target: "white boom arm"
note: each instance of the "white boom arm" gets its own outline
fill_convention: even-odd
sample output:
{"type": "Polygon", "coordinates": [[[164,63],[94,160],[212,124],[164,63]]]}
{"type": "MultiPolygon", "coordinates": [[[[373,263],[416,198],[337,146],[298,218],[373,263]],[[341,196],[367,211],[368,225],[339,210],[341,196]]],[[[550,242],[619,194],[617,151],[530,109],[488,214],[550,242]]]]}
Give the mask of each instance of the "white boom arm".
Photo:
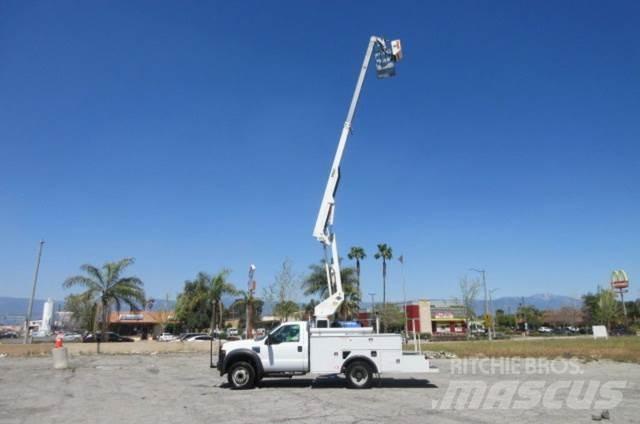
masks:
{"type": "MultiPolygon", "coordinates": [[[[351,131],[352,122],[354,118],[356,108],[374,47],[378,43],[384,48],[386,48],[385,40],[379,37],[371,36],[353,95],[334,158],[314,229],[313,236],[323,244],[329,297],[317,305],[314,310],[317,326],[328,326],[328,319],[338,310],[344,299],[341,277],[336,237],[332,230],[335,208],[335,197],[340,177],[340,165],[348,137],[351,131]],[[331,259],[327,254],[327,247],[331,252],[331,259]]],[[[402,56],[400,42],[395,40],[392,44],[394,59],[399,60],[402,56]]]]}

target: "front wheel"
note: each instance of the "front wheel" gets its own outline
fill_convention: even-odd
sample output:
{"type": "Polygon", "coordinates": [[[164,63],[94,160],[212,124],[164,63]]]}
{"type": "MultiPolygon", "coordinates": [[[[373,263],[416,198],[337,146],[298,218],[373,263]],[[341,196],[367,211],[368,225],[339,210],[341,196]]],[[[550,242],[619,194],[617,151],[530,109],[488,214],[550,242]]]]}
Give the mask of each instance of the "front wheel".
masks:
{"type": "Polygon", "coordinates": [[[228,373],[228,382],[232,385],[234,389],[238,389],[240,390],[253,388],[255,383],[255,371],[252,365],[246,362],[237,362],[232,365],[228,373]]]}
{"type": "Polygon", "coordinates": [[[349,387],[355,389],[363,389],[370,388],[373,383],[373,371],[370,366],[370,365],[363,361],[355,361],[349,365],[345,373],[349,387]]]}

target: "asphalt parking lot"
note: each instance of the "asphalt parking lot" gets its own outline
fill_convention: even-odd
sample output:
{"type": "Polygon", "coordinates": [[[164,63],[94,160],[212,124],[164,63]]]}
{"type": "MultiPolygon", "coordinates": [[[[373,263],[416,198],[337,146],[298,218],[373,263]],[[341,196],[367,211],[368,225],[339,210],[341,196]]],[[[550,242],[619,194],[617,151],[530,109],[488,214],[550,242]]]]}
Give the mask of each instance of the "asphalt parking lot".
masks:
{"type": "MultiPolygon", "coordinates": [[[[0,423],[183,423],[188,422],[255,423],[284,423],[288,422],[325,423],[435,422],[440,423],[591,423],[593,414],[600,416],[602,409],[594,402],[572,402],[570,392],[579,386],[586,395],[595,387],[595,401],[613,404],[608,422],[617,423],[640,422],[640,366],[613,362],[577,363],[568,368],[565,363],[553,363],[556,373],[530,374],[514,373],[513,363],[467,363],[439,360],[433,361],[442,371],[425,378],[384,378],[371,390],[346,390],[343,378],[335,377],[265,380],[257,389],[246,391],[231,391],[215,369],[208,368],[208,355],[201,353],[183,354],[76,356],[71,359],[72,369],[52,370],[50,358],[0,358],[0,423]],[[517,404],[524,386],[541,388],[531,398],[529,404],[517,404]],[[471,386],[479,389],[466,399],[460,389],[471,386]],[[548,396],[552,386],[554,397],[548,396]]],[[[547,363],[537,365],[542,369],[550,367],[547,363]]]]}

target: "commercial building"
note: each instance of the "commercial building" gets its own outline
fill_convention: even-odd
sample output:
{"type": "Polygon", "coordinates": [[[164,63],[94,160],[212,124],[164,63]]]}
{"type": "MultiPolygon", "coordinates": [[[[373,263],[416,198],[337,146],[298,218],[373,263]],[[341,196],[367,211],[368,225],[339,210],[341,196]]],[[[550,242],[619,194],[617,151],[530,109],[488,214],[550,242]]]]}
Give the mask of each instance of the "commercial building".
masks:
{"type": "Polygon", "coordinates": [[[174,311],[131,311],[129,312],[111,312],[109,326],[110,330],[122,335],[131,336],[141,336],[142,338],[155,337],[162,333],[163,326],[174,320],[174,311]]]}
{"type": "MultiPolygon", "coordinates": [[[[452,338],[466,336],[468,329],[468,325],[465,318],[465,310],[464,306],[455,301],[445,300],[434,300],[420,299],[422,300],[408,301],[406,305],[406,323],[405,328],[409,334],[415,333],[426,334],[433,337],[452,338]]],[[[357,321],[363,326],[370,326],[375,327],[376,323],[376,316],[369,311],[360,311],[357,317],[357,321]]],[[[393,302],[401,311],[405,303],[393,302]]]]}
{"type": "Polygon", "coordinates": [[[465,317],[465,307],[454,301],[440,300],[419,300],[409,302],[406,307],[406,312],[407,320],[406,327],[409,333],[415,333],[428,334],[434,337],[445,336],[458,336],[466,335],[468,326],[465,317]]]}

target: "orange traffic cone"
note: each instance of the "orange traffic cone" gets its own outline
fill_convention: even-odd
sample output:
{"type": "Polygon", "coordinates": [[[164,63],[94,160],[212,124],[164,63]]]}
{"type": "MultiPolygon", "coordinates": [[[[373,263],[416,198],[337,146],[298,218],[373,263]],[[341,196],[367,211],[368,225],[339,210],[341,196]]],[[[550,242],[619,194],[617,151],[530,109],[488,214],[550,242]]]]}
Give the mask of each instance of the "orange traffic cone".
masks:
{"type": "Polygon", "coordinates": [[[62,348],[63,346],[63,339],[62,335],[58,335],[55,340],[55,348],[62,348]]]}

